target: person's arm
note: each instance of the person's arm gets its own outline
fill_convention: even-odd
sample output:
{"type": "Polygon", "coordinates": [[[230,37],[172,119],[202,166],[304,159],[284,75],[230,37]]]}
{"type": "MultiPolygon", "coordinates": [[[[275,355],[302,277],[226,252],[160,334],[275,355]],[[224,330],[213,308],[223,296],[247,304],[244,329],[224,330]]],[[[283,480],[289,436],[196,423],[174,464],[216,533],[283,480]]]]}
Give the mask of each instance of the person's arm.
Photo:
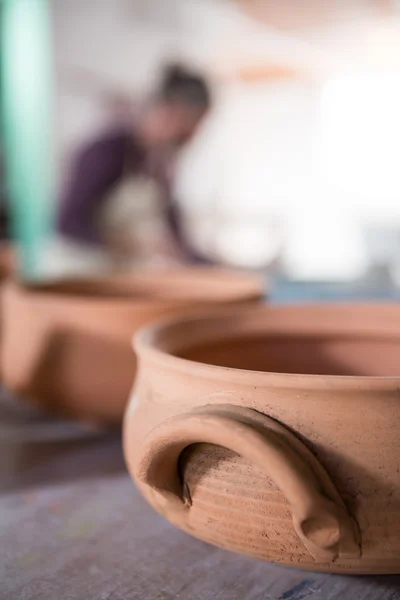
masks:
{"type": "Polygon", "coordinates": [[[170,199],[166,206],[166,222],[173,238],[177,244],[183,255],[183,258],[194,264],[213,264],[212,260],[195,251],[188,242],[182,221],[180,209],[177,203],[170,199]]]}
{"type": "Polygon", "coordinates": [[[186,234],[180,207],[174,198],[171,192],[172,187],[171,182],[173,169],[169,168],[168,161],[153,161],[152,168],[152,174],[160,187],[164,209],[165,221],[172,241],[175,247],[175,254],[179,254],[183,260],[196,264],[213,264],[212,260],[194,250],[189,241],[186,234]]]}
{"type": "Polygon", "coordinates": [[[107,133],[102,137],[89,144],[80,151],[74,161],[70,180],[61,203],[58,227],[61,234],[78,242],[90,244],[101,244],[101,240],[96,225],[96,216],[102,202],[112,188],[123,175],[126,153],[129,143],[129,139],[125,132],[121,131],[107,133]]]}

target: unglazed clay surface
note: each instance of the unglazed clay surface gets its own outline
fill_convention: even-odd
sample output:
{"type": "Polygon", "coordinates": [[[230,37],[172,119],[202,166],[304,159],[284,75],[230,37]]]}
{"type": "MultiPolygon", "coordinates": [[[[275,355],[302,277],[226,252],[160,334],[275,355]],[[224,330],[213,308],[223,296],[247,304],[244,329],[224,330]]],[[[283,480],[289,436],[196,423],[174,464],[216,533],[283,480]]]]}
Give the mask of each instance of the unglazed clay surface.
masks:
{"type": "Polygon", "coordinates": [[[16,259],[14,251],[12,247],[8,244],[0,243],[0,284],[15,271],[16,263],[16,259]]]}
{"type": "Polygon", "coordinates": [[[253,303],[263,296],[263,282],[259,277],[249,274],[209,269],[180,269],[98,279],[81,279],[60,281],[38,286],[27,286],[11,281],[6,284],[2,298],[3,332],[1,359],[3,381],[10,390],[33,401],[49,410],[77,417],[84,420],[94,420],[112,424],[120,424],[134,379],[137,362],[131,348],[131,339],[134,332],[147,323],[165,315],[183,313],[204,306],[222,306],[232,303],[253,303]]]}
{"type": "Polygon", "coordinates": [[[266,307],[231,309],[223,315],[181,319],[145,329],[135,339],[140,366],[133,400],[125,415],[124,448],[128,467],[141,492],[158,511],[187,532],[213,544],[251,556],[307,569],[349,573],[400,573],[400,479],[398,457],[400,362],[400,307],[392,305],[325,305],[302,307],[266,307]]]}
{"type": "MultiPolygon", "coordinates": [[[[11,245],[6,243],[0,243],[0,293],[2,292],[2,288],[5,281],[15,272],[16,266],[16,257],[13,249],[11,245]]],[[[3,316],[0,310],[0,345],[2,340],[3,320],[3,316]]],[[[1,364],[0,365],[0,379],[2,379],[1,364]]]]}

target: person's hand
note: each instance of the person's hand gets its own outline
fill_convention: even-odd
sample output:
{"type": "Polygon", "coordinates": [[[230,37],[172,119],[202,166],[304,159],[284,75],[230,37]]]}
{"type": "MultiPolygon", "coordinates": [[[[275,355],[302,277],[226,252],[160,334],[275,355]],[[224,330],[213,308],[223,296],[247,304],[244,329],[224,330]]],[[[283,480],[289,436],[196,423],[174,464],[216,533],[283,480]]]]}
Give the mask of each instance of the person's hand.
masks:
{"type": "Polygon", "coordinates": [[[108,232],[105,243],[111,255],[118,259],[129,259],[134,257],[138,252],[138,246],[131,234],[125,230],[121,230],[117,231],[108,232]]]}
{"type": "Polygon", "coordinates": [[[166,257],[178,262],[185,262],[185,255],[180,247],[173,238],[169,234],[160,236],[155,245],[155,252],[159,255],[166,257]]]}

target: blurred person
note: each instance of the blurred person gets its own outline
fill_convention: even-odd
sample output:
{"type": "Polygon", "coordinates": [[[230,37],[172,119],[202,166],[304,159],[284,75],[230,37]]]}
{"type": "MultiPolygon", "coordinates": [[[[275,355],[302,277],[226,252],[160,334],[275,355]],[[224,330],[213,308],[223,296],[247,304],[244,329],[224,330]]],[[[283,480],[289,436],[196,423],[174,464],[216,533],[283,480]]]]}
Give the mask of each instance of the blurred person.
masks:
{"type": "MultiPolygon", "coordinates": [[[[209,262],[194,251],[186,237],[179,208],[173,198],[171,192],[176,158],[180,149],[192,138],[211,106],[211,95],[206,79],[178,65],[172,65],[166,68],[159,86],[133,119],[117,119],[114,126],[79,150],[73,160],[71,174],[61,201],[58,223],[58,230],[64,240],[77,247],[108,250],[114,256],[132,258],[140,252],[137,241],[138,236],[132,235],[126,210],[120,215],[118,227],[108,226],[104,215],[111,214],[116,206],[115,191],[127,177],[147,176],[155,183],[160,193],[156,203],[163,227],[158,229],[155,251],[181,261],[194,262],[209,262]]],[[[140,203],[133,193],[128,199],[128,204],[140,203]]],[[[124,104],[122,112],[129,115],[129,111],[124,104]]],[[[137,225],[140,230],[141,225],[139,219],[137,225]]]]}

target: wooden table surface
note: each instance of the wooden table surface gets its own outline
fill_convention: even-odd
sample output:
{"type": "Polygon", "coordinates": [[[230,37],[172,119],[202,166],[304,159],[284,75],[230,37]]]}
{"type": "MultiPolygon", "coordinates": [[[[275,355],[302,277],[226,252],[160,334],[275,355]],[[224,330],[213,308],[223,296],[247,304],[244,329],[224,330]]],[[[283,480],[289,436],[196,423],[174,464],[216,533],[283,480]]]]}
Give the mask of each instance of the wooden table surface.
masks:
{"type": "Polygon", "coordinates": [[[171,526],[153,511],[140,496],[127,474],[122,456],[120,436],[93,431],[71,424],[50,420],[16,403],[3,392],[0,396],[0,598],[10,600],[263,600],[346,600],[400,600],[400,577],[347,577],[299,572],[231,554],[193,539],[171,526]]]}

